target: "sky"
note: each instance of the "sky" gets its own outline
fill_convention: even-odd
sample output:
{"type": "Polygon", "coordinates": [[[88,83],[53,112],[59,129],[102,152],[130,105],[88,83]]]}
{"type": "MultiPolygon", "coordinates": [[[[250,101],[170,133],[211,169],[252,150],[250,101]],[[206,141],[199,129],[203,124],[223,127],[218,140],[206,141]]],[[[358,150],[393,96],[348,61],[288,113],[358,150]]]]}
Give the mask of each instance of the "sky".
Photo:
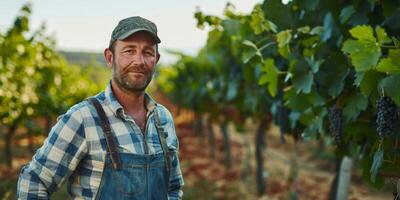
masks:
{"type": "MultiPolygon", "coordinates": [[[[102,52],[109,42],[111,33],[119,20],[131,16],[139,15],[156,23],[158,27],[158,33],[161,40],[160,48],[162,53],[161,62],[167,63],[175,61],[173,57],[164,53],[166,49],[170,50],[181,51],[193,55],[205,44],[207,37],[207,29],[201,30],[196,27],[196,19],[193,17],[197,7],[206,14],[211,14],[221,16],[228,1],[224,0],[116,0],[112,1],[88,0],[37,0],[33,1],[21,0],[0,0],[0,32],[4,32],[12,24],[20,9],[26,2],[32,2],[31,28],[35,29],[44,23],[46,26],[48,35],[52,35],[56,40],[58,50],[97,52],[102,52]]],[[[260,0],[230,0],[229,2],[235,5],[237,12],[250,13],[254,5],[262,1],[260,0]]]]}

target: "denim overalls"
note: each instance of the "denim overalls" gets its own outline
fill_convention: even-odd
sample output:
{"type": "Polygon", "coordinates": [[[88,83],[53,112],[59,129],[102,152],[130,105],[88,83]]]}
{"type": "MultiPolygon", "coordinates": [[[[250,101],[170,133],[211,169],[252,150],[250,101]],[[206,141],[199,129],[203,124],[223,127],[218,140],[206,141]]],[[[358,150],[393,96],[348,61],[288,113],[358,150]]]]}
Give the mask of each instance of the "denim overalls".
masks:
{"type": "Polygon", "coordinates": [[[171,167],[171,159],[170,157],[172,153],[168,150],[165,139],[166,134],[161,126],[161,124],[158,112],[155,112],[155,122],[163,153],[148,155],[125,153],[118,152],[117,145],[108,120],[99,102],[94,98],[89,98],[90,102],[94,105],[100,119],[105,136],[107,145],[107,154],[102,178],[96,198],[100,200],[105,199],[116,199],[121,200],[125,199],[136,200],[161,200],[168,199],[168,191],[169,175],[171,167]]]}

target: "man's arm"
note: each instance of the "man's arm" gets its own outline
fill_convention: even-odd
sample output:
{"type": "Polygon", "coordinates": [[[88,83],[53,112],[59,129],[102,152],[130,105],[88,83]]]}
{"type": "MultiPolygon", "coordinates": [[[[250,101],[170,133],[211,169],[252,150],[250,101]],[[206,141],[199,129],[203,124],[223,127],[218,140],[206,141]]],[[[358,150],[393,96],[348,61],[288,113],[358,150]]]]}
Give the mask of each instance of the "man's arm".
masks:
{"type": "Polygon", "coordinates": [[[182,199],[183,193],[182,189],[184,184],[184,182],[179,159],[179,142],[176,133],[175,125],[171,114],[166,108],[166,115],[168,119],[169,117],[169,123],[167,127],[167,133],[168,131],[169,135],[167,138],[167,142],[170,149],[171,150],[177,152],[173,154],[171,161],[171,170],[169,179],[168,198],[169,200],[182,199]]]}
{"type": "Polygon", "coordinates": [[[184,184],[183,178],[180,166],[178,152],[173,155],[173,159],[171,161],[172,166],[169,180],[168,197],[169,200],[182,199],[183,193],[182,188],[184,184]]]}
{"type": "Polygon", "coordinates": [[[87,152],[87,146],[85,138],[83,119],[81,114],[78,109],[71,108],[67,113],[60,118],[49,134],[43,145],[35,154],[32,159],[32,161],[22,168],[20,174],[17,187],[17,199],[49,199],[51,193],[55,191],[63,184],[66,179],[75,169],[83,157],[87,152]]]}

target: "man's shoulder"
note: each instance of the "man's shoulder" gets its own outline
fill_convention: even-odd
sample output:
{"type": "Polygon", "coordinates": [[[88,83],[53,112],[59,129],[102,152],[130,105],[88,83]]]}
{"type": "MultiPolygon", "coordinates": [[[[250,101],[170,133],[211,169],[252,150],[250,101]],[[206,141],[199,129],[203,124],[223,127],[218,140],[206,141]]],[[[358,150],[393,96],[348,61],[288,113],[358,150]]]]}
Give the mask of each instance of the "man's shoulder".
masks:
{"type": "Polygon", "coordinates": [[[157,103],[157,108],[161,111],[171,114],[171,113],[168,108],[167,108],[163,105],[159,103],[157,103]]]}
{"type": "Polygon", "coordinates": [[[164,121],[165,123],[165,121],[169,122],[173,122],[173,117],[171,113],[164,105],[157,103],[157,107],[159,114],[160,117],[162,122],[164,121]]]}
{"type": "Polygon", "coordinates": [[[157,108],[161,113],[159,114],[164,115],[168,115],[172,117],[172,115],[168,108],[167,108],[163,105],[159,103],[157,103],[157,108]]]}
{"type": "Polygon", "coordinates": [[[81,114],[84,109],[85,108],[87,107],[87,103],[85,99],[84,101],[79,102],[72,106],[63,114],[57,117],[57,121],[59,120],[67,117],[68,118],[72,117],[77,118],[82,118],[82,114],[81,114]]]}
{"type": "Polygon", "coordinates": [[[83,117],[89,115],[90,115],[90,105],[91,103],[87,100],[90,98],[95,98],[99,100],[99,102],[103,102],[104,100],[101,95],[103,95],[100,93],[96,95],[83,100],[71,106],[64,114],[60,115],[57,119],[59,119],[65,116],[70,116],[83,117]]]}

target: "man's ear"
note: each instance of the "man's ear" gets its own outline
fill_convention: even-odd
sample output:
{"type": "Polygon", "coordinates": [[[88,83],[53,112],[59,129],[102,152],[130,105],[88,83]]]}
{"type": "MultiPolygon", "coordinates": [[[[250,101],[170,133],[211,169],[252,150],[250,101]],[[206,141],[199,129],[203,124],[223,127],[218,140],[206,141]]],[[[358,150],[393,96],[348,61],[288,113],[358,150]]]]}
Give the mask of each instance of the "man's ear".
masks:
{"type": "Polygon", "coordinates": [[[108,48],[107,47],[104,51],[104,55],[106,63],[109,68],[112,68],[113,56],[113,55],[110,49],[108,48]]]}
{"type": "Polygon", "coordinates": [[[156,62],[157,64],[161,56],[157,51],[156,58],[156,62]]]}

